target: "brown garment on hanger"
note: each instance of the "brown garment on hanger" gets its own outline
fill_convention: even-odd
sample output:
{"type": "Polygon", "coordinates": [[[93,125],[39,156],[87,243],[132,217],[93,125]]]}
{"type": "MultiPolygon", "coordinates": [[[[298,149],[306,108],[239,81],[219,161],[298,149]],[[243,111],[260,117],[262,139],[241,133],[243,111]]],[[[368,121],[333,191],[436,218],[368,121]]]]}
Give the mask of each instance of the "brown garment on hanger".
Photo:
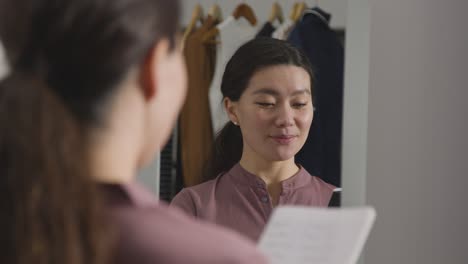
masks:
{"type": "Polygon", "coordinates": [[[200,28],[196,30],[187,37],[184,48],[184,54],[187,66],[188,80],[188,87],[187,98],[182,110],[180,118],[180,146],[184,184],[186,187],[195,185],[202,182],[202,172],[203,166],[209,157],[213,144],[213,134],[208,95],[211,82],[214,73],[215,65],[216,47],[214,43],[203,42],[202,38],[205,33],[216,26],[216,22],[213,18],[208,17],[200,28]]]}

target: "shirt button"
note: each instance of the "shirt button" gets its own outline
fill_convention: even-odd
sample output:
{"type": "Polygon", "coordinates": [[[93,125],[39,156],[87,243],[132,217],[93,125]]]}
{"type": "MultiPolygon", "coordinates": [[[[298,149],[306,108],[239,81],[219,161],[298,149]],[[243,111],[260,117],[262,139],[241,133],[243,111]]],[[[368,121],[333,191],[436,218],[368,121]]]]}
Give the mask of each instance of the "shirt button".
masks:
{"type": "Polygon", "coordinates": [[[263,203],[267,203],[269,200],[267,196],[263,196],[262,198],[261,196],[261,200],[263,203]]]}

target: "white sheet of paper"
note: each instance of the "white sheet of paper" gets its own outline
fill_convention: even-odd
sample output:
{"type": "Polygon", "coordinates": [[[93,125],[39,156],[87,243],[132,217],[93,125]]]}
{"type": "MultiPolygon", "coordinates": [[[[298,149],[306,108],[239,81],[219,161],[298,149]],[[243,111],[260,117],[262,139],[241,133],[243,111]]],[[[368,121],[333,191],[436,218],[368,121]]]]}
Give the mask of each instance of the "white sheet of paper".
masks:
{"type": "Polygon", "coordinates": [[[283,206],[275,209],[259,241],[259,249],[269,257],[272,264],[349,264],[356,264],[375,219],[376,214],[374,209],[369,207],[357,208],[319,208],[288,206],[283,206]]]}

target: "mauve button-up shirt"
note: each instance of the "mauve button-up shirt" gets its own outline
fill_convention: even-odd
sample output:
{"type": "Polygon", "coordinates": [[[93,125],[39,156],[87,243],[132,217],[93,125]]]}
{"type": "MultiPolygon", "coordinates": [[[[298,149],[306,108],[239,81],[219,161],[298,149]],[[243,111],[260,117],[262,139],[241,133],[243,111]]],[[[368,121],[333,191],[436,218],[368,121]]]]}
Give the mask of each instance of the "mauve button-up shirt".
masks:
{"type": "Polygon", "coordinates": [[[218,227],[209,223],[204,223],[192,218],[175,208],[170,208],[163,203],[155,200],[152,194],[137,185],[112,185],[102,184],[100,189],[104,195],[109,223],[117,230],[117,243],[111,263],[122,264],[134,263],[143,264],[165,263],[176,264],[199,263],[197,264],[220,263],[267,263],[266,258],[257,251],[256,247],[252,242],[236,233],[226,229],[218,227]]]}
{"type": "MultiPolygon", "coordinates": [[[[177,194],[170,205],[179,207],[191,215],[235,230],[257,242],[273,210],[273,206],[264,181],[260,178],[248,172],[237,163],[231,170],[215,179],[192,187],[186,188],[177,194]]],[[[327,207],[329,203],[335,187],[308,173],[302,166],[299,172],[281,183],[282,191],[277,205],[301,205],[321,207],[327,207]]]]}

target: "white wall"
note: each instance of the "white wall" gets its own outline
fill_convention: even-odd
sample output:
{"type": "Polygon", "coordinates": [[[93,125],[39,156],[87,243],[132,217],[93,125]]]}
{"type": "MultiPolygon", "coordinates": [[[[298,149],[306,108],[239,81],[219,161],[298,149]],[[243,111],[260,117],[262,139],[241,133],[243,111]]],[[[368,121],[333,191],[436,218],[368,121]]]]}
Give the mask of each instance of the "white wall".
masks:
{"type": "Polygon", "coordinates": [[[369,0],[350,0],[348,5],[347,24],[345,63],[345,78],[344,101],[343,126],[342,157],[342,164],[343,206],[353,206],[366,204],[367,151],[368,103],[369,79],[369,45],[370,23],[370,13],[369,0]]]}
{"type": "MultiPolygon", "coordinates": [[[[255,12],[260,23],[264,23],[268,19],[272,5],[276,1],[272,0],[248,0],[244,1],[222,0],[181,0],[183,5],[182,20],[182,25],[186,25],[190,20],[193,8],[197,3],[203,6],[205,12],[207,12],[212,5],[216,3],[220,6],[223,12],[223,17],[226,17],[230,15],[238,4],[244,2],[250,5],[255,12]]],[[[330,25],[334,28],[345,28],[346,22],[346,6],[347,0],[319,0],[318,3],[321,8],[332,14],[332,17],[330,25]]],[[[281,5],[285,16],[289,16],[291,8],[297,0],[276,0],[281,5]]],[[[315,0],[304,1],[310,7],[315,6],[316,2],[315,0]]]]}
{"type": "MultiPolygon", "coordinates": [[[[467,225],[468,147],[468,82],[468,40],[466,12],[468,8],[468,0],[392,0],[372,0],[370,4],[370,32],[366,34],[367,27],[363,27],[361,44],[365,45],[367,36],[369,49],[347,49],[346,75],[345,124],[343,167],[344,202],[350,204],[366,203],[375,206],[378,214],[377,221],[369,239],[364,257],[365,263],[468,263],[467,225]],[[355,126],[368,125],[363,131],[367,136],[359,135],[355,126]]],[[[349,0],[350,13],[357,12],[366,16],[365,7],[358,11],[364,0],[349,0]]],[[[350,42],[359,32],[350,24],[347,33],[350,42]]],[[[355,17],[354,23],[364,23],[355,17]]],[[[355,45],[360,41],[354,38],[355,45]]]]}
{"type": "MultiPolygon", "coordinates": [[[[367,194],[366,186],[367,174],[367,147],[368,107],[369,75],[369,46],[370,24],[370,9],[368,0],[350,0],[348,4],[347,17],[347,28],[345,54],[345,81],[344,98],[343,129],[342,154],[342,184],[343,188],[342,197],[342,203],[343,207],[365,205],[367,204],[366,198],[367,194]]],[[[365,249],[359,262],[360,264],[364,264],[365,249]]]]}

